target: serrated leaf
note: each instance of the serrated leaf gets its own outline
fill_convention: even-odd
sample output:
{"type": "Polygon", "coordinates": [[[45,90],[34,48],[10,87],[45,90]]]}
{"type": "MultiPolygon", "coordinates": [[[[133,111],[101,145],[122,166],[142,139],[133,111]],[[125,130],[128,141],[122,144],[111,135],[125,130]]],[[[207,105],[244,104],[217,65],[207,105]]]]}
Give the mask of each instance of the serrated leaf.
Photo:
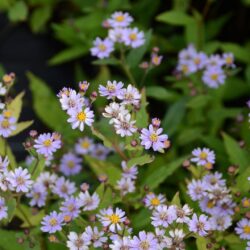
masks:
{"type": "Polygon", "coordinates": [[[24,121],[26,122],[21,122],[16,124],[16,130],[12,132],[10,136],[14,136],[18,134],[29,127],[33,124],[33,121],[24,121]]]}
{"type": "Polygon", "coordinates": [[[139,157],[137,157],[130,159],[127,163],[127,167],[129,167],[129,168],[133,166],[134,165],[140,166],[150,163],[154,160],[154,156],[148,155],[147,154],[139,157]]]}

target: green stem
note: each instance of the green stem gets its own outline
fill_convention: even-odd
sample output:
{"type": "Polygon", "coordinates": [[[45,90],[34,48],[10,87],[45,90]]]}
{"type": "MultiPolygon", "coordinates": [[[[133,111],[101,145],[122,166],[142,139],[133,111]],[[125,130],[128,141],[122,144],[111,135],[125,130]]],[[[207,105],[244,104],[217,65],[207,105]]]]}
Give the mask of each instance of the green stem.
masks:
{"type": "Polygon", "coordinates": [[[17,208],[23,216],[25,220],[29,226],[30,227],[32,227],[33,226],[28,217],[23,210],[20,205],[18,201],[18,203],[17,208]]]}

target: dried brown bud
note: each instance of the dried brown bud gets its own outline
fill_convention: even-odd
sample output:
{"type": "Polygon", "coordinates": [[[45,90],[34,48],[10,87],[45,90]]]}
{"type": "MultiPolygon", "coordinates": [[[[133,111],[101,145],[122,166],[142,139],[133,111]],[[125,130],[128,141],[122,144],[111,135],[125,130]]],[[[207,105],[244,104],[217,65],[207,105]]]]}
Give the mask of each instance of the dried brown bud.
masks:
{"type": "Polygon", "coordinates": [[[237,169],[237,167],[235,166],[229,166],[227,172],[228,170],[228,174],[233,175],[234,175],[237,169]]]}
{"type": "Polygon", "coordinates": [[[103,248],[104,250],[109,249],[109,244],[108,243],[104,243],[103,246],[103,248]]]}
{"type": "Polygon", "coordinates": [[[144,191],[147,192],[149,191],[149,187],[146,185],[144,185],[144,191]]]}
{"type": "Polygon", "coordinates": [[[25,235],[29,235],[30,231],[29,229],[24,229],[24,233],[25,235]]]}
{"type": "Polygon", "coordinates": [[[149,63],[145,61],[143,62],[138,66],[142,69],[146,69],[145,70],[149,68],[149,63]]]}
{"type": "Polygon", "coordinates": [[[50,235],[48,238],[50,242],[58,242],[58,240],[56,236],[54,235],[50,235]]]}
{"type": "Polygon", "coordinates": [[[93,215],[91,215],[88,217],[90,222],[95,222],[96,221],[96,217],[93,213],[93,215]]]}
{"type": "Polygon", "coordinates": [[[182,164],[183,167],[186,168],[190,167],[190,161],[189,160],[185,160],[182,164]]]}
{"type": "Polygon", "coordinates": [[[108,178],[108,176],[104,174],[102,174],[98,176],[98,180],[103,183],[107,182],[108,178]]]}
{"type": "Polygon", "coordinates": [[[240,207],[236,206],[234,209],[234,210],[236,213],[240,212],[240,207]]]}
{"type": "Polygon", "coordinates": [[[245,141],[241,140],[240,142],[239,140],[239,146],[242,148],[244,148],[245,145],[245,141]]]}
{"type": "Polygon", "coordinates": [[[212,243],[207,243],[206,247],[208,248],[206,249],[210,249],[214,246],[213,245],[212,243]]]}

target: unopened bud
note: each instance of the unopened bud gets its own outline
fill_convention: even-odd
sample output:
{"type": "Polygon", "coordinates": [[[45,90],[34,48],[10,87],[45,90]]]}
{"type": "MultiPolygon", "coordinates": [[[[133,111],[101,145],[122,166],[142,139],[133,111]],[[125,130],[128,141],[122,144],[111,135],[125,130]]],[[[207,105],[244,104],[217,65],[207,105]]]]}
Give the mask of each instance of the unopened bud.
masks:
{"type": "Polygon", "coordinates": [[[136,147],[138,144],[137,140],[132,140],[130,143],[130,144],[132,147],[136,147]]]}
{"type": "Polygon", "coordinates": [[[165,140],[164,143],[164,148],[166,149],[170,148],[171,144],[170,140],[165,140]]]}
{"type": "Polygon", "coordinates": [[[236,206],[234,209],[235,213],[241,212],[240,211],[240,207],[236,206]]]}
{"type": "Polygon", "coordinates": [[[190,165],[190,161],[189,160],[185,160],[182,164],[182,165],[184,168],[188,168],[190,165]]]}
{"type": "Polygon", "coordinates": [[[15,78],[13,74],[15,73],[12,74],[6,74],[3,76],[3,80],[4,84],[9,85],[7,84],[11,84],[14,80],[15,78]]]}
{"type": "Polygon", "coordinates": [[[29,133],[29,135],[33,138],[35,138],[38,134],[39,133],[35,130],[31,130],[29,133]]]}
{"type": "Polygon", "coordinates": [[[64,218],[64,222],[68,223],[72,221],[72,217],[69,215],[65,215],[64,218]]]}
{"type": "Polygon", "coordinates": [[[87,183],[82,183],[80,187],[83,192],[89,191],[88,190],[89,188],[89,184],[87,183]]]}
{"type": "Polygon", "coordinates": [[[33,145],[32,144],[30,141],[27,141],[23,143],[24,148],[27,150],[31,149],[33,145]]]}
{"type": "Polygon", "coordinates": [[[92,102],[95,101],[98,95],[99,94],[95,91],[94,90],[91,94],[90,99],[91,97],[92,102]]]}
{"type": "Polygon", "coordinates": [[[110,28],[110,24],[108,20],[104,20],[102,23],[102,27],[107,29],[110,28]]]}
{"type": "Polygon", "coordinates": [[[197,93],[196,89],[192,88],[190,92],[190,96],[196,96],[197,94],[197,93]]]}
{"type": "Polygon", "coordinates": [[[245,141],[241,140],[240,142],[239,140],[239,146],[242,148],[244,148],[245,145],[245,141]]]}
{"type": "Polygon", "coordinates": [[[109,249],[109,244],[107,243],[103,243],[103,245],[102,246],[104,250],[109,249]]]}
{"type": "Polygon", "coordinates": [[[89,218],[90,223],[91,222],[95,222],[96,220],[96,216],[94,215],[90,215],[89,218]]]}
{"type": "Polygon", "coordinates": [[[131,224],[130,220],[126,218],[124,222],[123,223],[124,225],[129,226],[131,224]]]}
{"type": "Polygon", "coordinates": [[[52,135],[52,139],[55,140],[61,140],[61,134],[57,132],[54,132],[52,135]]]}
{"type": "Polygon", "coordinates": [[[24,229],[24,233],[25,235],[29,235],[30,232],[29,229],[24,229]]]}
{"type": "Polygon", "coordinates": [[[85,93],[88,89],[90,84],[91,83],[86,82],[88,81],[82,81],[84,82],[79,82],[79,87],[80,91],[85,93]]]}
{"type": "Polygon", "coordinates": [[[50,235],[48,238],[50,242],[58,242],[58,240],[56,236],[54,235],[50,235]]]}
{"type": "Polygon", "coordinates": [[[207,243],[206,247],[208,248],[206,249],[210,249],[214,246],[213,245],[212,243],[207,243]]]}
{"type": "Polygon", "coordinates": [[[153,47],[152,50],[153,52],[158,53],[159,51],[159,47],[153,47]]]}
{"type": "Polygon", "coordinates": [[[146,69],[145,70],[149,68],[149,63],[145,61],[143,62],[138,66],[142,69],[146,69]]]}
{"type": "Polygon", "coordinates": [[[153,127],[158,128],[159,128],[161,124],[161,120],[158,118],[153,118],[151,122],[153,126],[153,127]]]}
{"type": "Polygon", "coordinates": [[[228,169],[228,174],[233,175],[235,174],[237,168],[234,166],[229,166],[228,169]]]}
{"type": "Polygon", "coordinates": [[[98,180],[103,183],[107,182],[108,178],[108,176],[104,174],[102,174],[98,176],[98,180]]]}
{"type": "Polygon", "coordinates": [[[18,238],[17,239],[17,243],[19,244],[23,244],[24,243],[24,239],[20,237],[18,238]]]}
{"type": "Polygon", "coordinates": [[[149,191],[149,186],[145,185],[144,186],[144,191],[147,192],[149,191]]]}
{"type": "Polygon", "coordinates": [[[249,211],[245,213],[245,217],[248,219],[250,219],[250,211],[249,211]]]}

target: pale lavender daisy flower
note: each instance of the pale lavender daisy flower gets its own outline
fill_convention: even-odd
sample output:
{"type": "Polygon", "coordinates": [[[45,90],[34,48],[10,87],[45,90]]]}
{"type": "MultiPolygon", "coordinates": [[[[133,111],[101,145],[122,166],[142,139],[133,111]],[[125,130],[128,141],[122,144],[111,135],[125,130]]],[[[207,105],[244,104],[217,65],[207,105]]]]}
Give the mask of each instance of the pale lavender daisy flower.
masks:
{"type": "Polygon", "coordinates": [[[29,198],[31,198],[30,203],[29,201],[30,206],[36,206],[41,207],[45,206],[47,195],[48,193],[46,188],[41,183],[37,182],[32,186],[32,187],[30,192],[25,195],[29,198]]]}
{"type": "Polygon", "coordinates": [[[6,171],[2,173],[0,171],[0,189],[5,192],[6,191],[9,189],[11,189],[11,185],[8,179],[9,172],[7,171],[6,171]]]}
{"type": "Polygon", "coordinates": [[[232,220],[231,216],[225,215],[227,216],[223,216],[219,214],[214,214],[209,220],[211,226],[211,230],[224,231],[229,227],[232,225],[232,220]]]}
{"type": "Polygon", "coordinates": [[[180,61],[177,66],[177,71],[182,73],[183,75],[187,76],[197,71],[197,69],[196,64],[192,61],[180,61]]]}
{"type": "Polygon", "coordinates": [[[241,239],[246,240],[250,240],[250,220],[245,218],[242,219],[238,222],[236,227],[235,230],[237,234],[238,234],[241,239]]]}
{"type": "Polygon", "coordinates": [[[84,155],[89,153],[93,150],[94,146],[94,144],[93,139],[91,139],[88,137],[83,137],[85,138],[80,138],[75,146],[75,150],[77,154],[84,155]]]}
{"type": "Polygon", "coordinates": [[[6,156],[4,157],[0,156],[0,172],[5,172],[6,171],[9,164],[9,161],[8,156],[6,156]]]}
{"type": "Polygon", "coordinates": [[[70,197],[69,197],[64,201],[62,203],[60,207],[61,213],[62,211],[63,216],[68,216],[72,219],[78,217],[78,216],[80,212],[80,207],[81,207],[79,202],[78,199],[77,199],[72,196],[70,197]]]}
{"type": "Polygon", "coordinates": [[[62,94],[60,99],[59,100],[61,104],[62,109],[67,111],[74,108],[78,108],[79,109],[83,107],[84,103],[84,98],[78,93],[74,90],[70,89],[69,92],[69,93],[62,94]]]}
{"type": "Polygon", "coordinates": [[[141,97],[141,95],[137,88],[136,88],[130,84],[127,87],[127,88],[122,89],[118,95],[118,99],[122,100],[122,104],[127,105],[127,104],[138,105],[140,101],[141,97]]]}
{"type": "Polygon", "coordinates": [[[1,220],[8,217],[7,208],[7,206],[5,204],[5,199],[1,197],[0,198],[0,220],[1,220]]]}
{"type": "Polygon", "coordinates": [[[81,170],[82,166],[81,168],[82,159],[78,157],[74,154],[70,152],[68,153],[63,155],[63,156],[60,163],[60,170],[63,174],[67,176],[74,175],[78,174],[81,170]]]}
{"type": "Polygon", "coordinates": [[[124,28],[123,28],[117,27],[119,28],[109,29],[108,33],[108,37],[111,41],[121,43],[125,42],[124,41],[124,32],[125,32],[124,28]]]}
{"type": "Polygon", "coordinates": [[[111,99],[117,97],[121,92],[122,88],[124,84],[120,81],[119,82],[115,81],[107,81],[107,86],[99,85],[99,90],[100,96],[103,96],[107,98],[107,99],[111,99]]]}
{"type": "Polygon", "coordinates": [[[151,57],[151,61],[152,65],[157,66],[159,66],[161,64],[163,57],[162,55],[158,55],[157,53],[152,53],[151,57]]]}
{"type": "Polygon", "coordinates": [[[62,230],[62,226],[64,221],[63,216],[61,213],[57,213],[55,210],[48,215],[46,215],[43,219],[41,223],[42,225],[41,229],[43,232],[54,233],[62,230]]]}
{"type": "Polygon", "coordinates": [[[98,143],[96,144],[95,144],[91,152],[90,151],[91,156],[100,160],[105,160],[110,152],[111,152],[111,150],[103,145],[104,144],[98,143]]]}
{"type": "Polygon", "coordinates": [[[98,37],[97,37],[93,43],[93,47],[91,48],[91,52],[92,56],[95,56],[101,59],[106,58],[108,58],[113,50],[114,50],[114,45],[113,41],[112,41],[108,38],[106,38],[103,40],[98,37]]]}
{"type": "Polygon", "coordinates": [[[129,46],[133,48],[137,48],[141,46],[145,43],[145,39],[144,32],[140,31],[139,30],[136,26],[135,28],[128,28],[124,30],[124,42],[126,46],[129,46]]]}
{"type": "Polygon", "coordinates": [[[223,56],[225,66],[229,68],[235,68],[236,66],[234,63],[234,57],[233,53],[224,53],[223,56]]]}
{"type": "Polygon", "coordinates": [[[144,199],[145,206],[149,208],[149,209],[153,209],[162,204],[166,201],[166,197],[165,199],[164,195],[160,194],[157,195],[153,193],[149,193],[149,195],[148,193],[144,199]]]}
{"type": "Polygon", "coordinates": [[[207,216],[203,214],[198,217],[196,214],[193,214],[192,219],[188,222],[189,230],[192,232],[198,233],[202,237],[207,235],[209,230],[211,229],[209,221],[207,216]]]}
{"type": "Polygon", "coordinates": [[[64,177],[61,177],[57,179],[53,187],[52,186],[52,191],[53,193],[58,195],[60,198],[64,198],[66,199],[73,194],[76,190],[75,183],[65,179],[64,177]]]}
{"type": "Polygon", "coordinates": [[[97,216],[104,227],[109,227],[109,230],[112,232],[116,232],[121,230],[122,228],[122,224],[126,219],[125,212],[122,210],[118,208],[117,207],[114,211],[112,208],[107,208],[109,209],[102,209],[98,215],[97,216]]]}
{"type": "Polygon", "coordinates": [[[206,66],[207,60],[207,56],[206,54],[202,52],[200,52],[196,53],[194,56],[193,54],[192,61],[193,61],[195,65],[197,70],[201,70],[202,69],[206,66]]]}
{"type": "Polygon", "coordinates": [[[197,52],[194,46],[192,45],[194,44],[189,44],[188,47],[180,51],[178,55],[179,61],[187,61],[191,60],[194,56],[195,54],[196,56],[197,52]]]}
{"type": "Polygon", "coordinates": [[[42,133],[44,134],[40,134],[36,140],[35,138],[35,143],[34,147],[39,155],[40,153],[46,157],[50,156],[59,149],[61,148],[61,140],[59,135],[55,133],[51,134],[52,133],[42,133]]]}
{"type": "Polygon", "coordinates": [[[70,123],[71,123],[72,129],[76,129],[78,126],[81,132],[82,130],[83,132],[85,124],[89,126],[92,126],[92,124],[94,121],[94,114],[92,110],[89,109],[91,108],[85,108],[84,110],[80,109],[72,109],[68,111],[68,113],[70,117],[67,121],[70,123]]]}
{"type": "Polygon", "coordinates": [[[16,191],[14,192],[22,192],[27,193],[30,189],[33,182],[31,179],[31,175],[29,173],[27,169],[23,169],[22,167],[19,167],[14,170],[9,172],[7,179],[10,183],[11,189],[14,190],[16,191]]]}
{"type": "Polygon", "coordinates": [[[129,237],[123,236],[125,237],[114,239],[116,240],[113,240],[112,244],[109,245],[110,249],[113,250],[126,250],[130,249],[131,243],[131,239],[129,237]]]}
{"type": "Polygon", "coordinates": [[[104,236],[104,232],[103,231],[99,231],[97,227],[96,226],[92,228],[91,226],[87,226],[85,229],[85,233],[88,235],[91,240],[92,243],[95,248],[101,247],[103,244],[103,243],[107,242],[108,238],[104,236]]]}
{"type": "Polygon", "coordinates": [[[110,16],[112,17],[108,19],[109,25],[114,28],[119,27],[126,27],[130,25],[131,23],[132,21],[133,23],[133,18],[128,14],[130,13],[118,11],[116,12],[115,12],[110,16]]]}
{"type": "Polygon", "coordinates": [[[206,193],[206,186],[203,181],[199,180],[197,180],[193,179],[188,185],[188,190],[187,192],[193,201],[199,200],[203,198],[206,193]]]}
{"type": "Polygon", "coordinates": [[[127,166],[127,162],[126,161],[122,161],[121,163],[122,171],[123,171],[122,173],[122,177],[127,178],[131,178],[129,179],[135,180],[137,178],[138,170],[137,166],[134,165],[130,167],[127,166]]]}
{"type": "Polygon", "coordinates": [[[120,190],[122,196],[127,195],[125,194],[131,193],[135,191],[135,183],[132,179],[128,178],[126,178],[122,177],[121,179],[117,181],[117,189],[120,190]]]}
{"type": "Polygon", "coordinates": [[[190,218],[187,216],[190,216],[192,213],[192,209],[186,204],[181,208],[182,207],[177,207],[176,210],[177,219],[176,220],[177,223],[188,223],[188,222],[190,218]]]}
{"type": "Polygon", "coordinates": [[[211,169],[213,164],[215,163],[215,155],[214,151],[211,150],[207,148],[197,148],[193,150],[192,153],[193,158],[191,158],[191,162],[193,162],[200,166],[204,166],[209,169],[211,169]]]}
{"type": "Polygon", "coordinates": [[[215,54],[211,55],[211,56],[207,58],[207,60],[206,64],[207,68],[214,67],[221,68],[225,63],[224,59],[219,55],[218,54],[215,54]]]}
{"type": "Polygon", "coordinates": [[[70,232],[68,236],[67,245],[67,246],[69,249],[70,250],[88,250],[91,243],[91,239],[90,238],[86,233],[78,234],[74,232],[70,232]]]}
{"type": "Polygon", "coordinates": [[[9,111],[4,111],[3,114],[0,114],[0,136],[3,136],[5,138],[9,137],[14,130],[15,132],[16,126],[16,118],[12,117],[9,111]]]}
{"type": "Polygon", "coordinates": [[[214,172],[216,173],[211,173],[204,176],[203,178],[203,182],[209,187],[216,185],[223,186],[225,186],[226,182],[225,179],[222,179],[222,174],[218,172],[214,172]]]}
{"type": "Polygon", "coordinates": [[[212,88],[218,88],[220,84],[221,85],[224,84],[226,77],[226,76],[222,68],[218,67],[211,67],[213,66],[209,67],[204,71],[202,78],[203,82],[208,86],[212,88]]]}
{"type": "Polygon", "coordinates": [[[162,205],[158,205],[153,212],[151,219],[152,219],[152,225],[156,227],[160,227],[161,226],[166,228],[176,220],[177,218],[176,210],[176,206],[170,205],[172,206],[162,205]]]}
{"type": "Polygon", "coordinates": [[[146,233],[145,231],[141,231],[138,236],[134,236],[132,240],[131,239],[131,244],[130,249],[139,250],[153,250],[157,249],[158,246],[158,242],[153,233],[146,233]]]}
{"type": "Polygon", "coordinates": [[[89,211],[94,210],[99,206],[100,200],[99,195],[97,193],[93,193],[91,196],[88,191],[84,191],[86,192],[80,192],[79,196],[78,197],[78,201],[81,207],[83,207],[84,212],[85,211],[89,211]]]}
{"type": "Polygon", "coordinates": [[[162,151],[165,147],[164,141],[165,142],[168,138],[169,137],[165,134],[160,134],[164,131],[163,130],[162,128],[155,129],[150,123],[149,128],[149,129],[144,128],[142,129],[140,137],[141,141],[141,145],[143,145],[147,151],[149,149],[152,147],[154,151],[162,151]]]}
{"type": "Polygon", "coordinates": [[[122,137],[128,136],[132,136],[137,130],[136,126],[135,125],[136,121],[135,120],[131,120],[131,114],[127,113],[129,114],[123,115],[119,114],[118,116],[119,117],[114,119],[114,127],[116,131],[116,133],[122,137]]]}
{"type": "Polygon", "coordinates": [[[36,183],[42,185],[47,189],[52,187],[55,183],[58,177],[56,174],[52,173],[52,174],[48,172],[42,172],[38,177],[36,180],[36,183]]]}

